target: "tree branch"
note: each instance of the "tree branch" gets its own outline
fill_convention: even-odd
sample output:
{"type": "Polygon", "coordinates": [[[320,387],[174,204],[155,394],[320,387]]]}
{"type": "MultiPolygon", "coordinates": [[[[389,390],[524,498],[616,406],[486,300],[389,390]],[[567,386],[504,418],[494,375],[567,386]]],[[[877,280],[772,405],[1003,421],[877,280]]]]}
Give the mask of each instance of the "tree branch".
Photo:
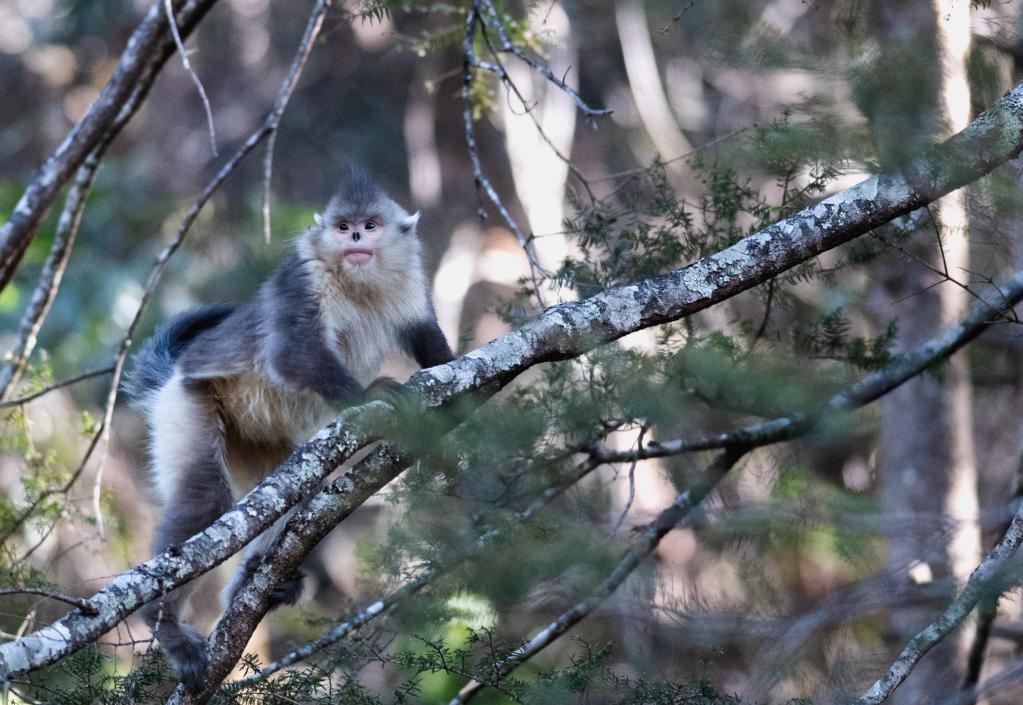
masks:
{"type": "Polygon", "coordinates": [[[47,386],[37,391],[18,398],[0,402],[0,409],[23,405],[39,398],[53,391],[73,385],[83,381],[110,374],[114,371],[114,367],[112,365],[102,368],[94,369],[54,383],[47,386]]]}
{"type": "Polygon", "coordinates": [[[90,604],[88,600],[69,596],[62,593],[40,588],[24,587],[18,588],[0,588],[0,596],[7,596],[23,594],[40,596],[72,605],[81,610],[84,614],[94,616],[97,614],[95,607],[90,604]]]}
{"type": "Polygon", "coordinates": [[[709,466],[697,483],[677,496],[672,504],[658,515],[646,528],[641,536],[633,542],[609,576],[596,587],[590,594],[537,633],[527,642],[493,665],[493,672],[488,674],[488,683],[471,679],[448,704],[461,705],[474,697],[486,685],[496,684],[513,670],[551,644],[572,627],[591,613],[618,588],[640,563],[654,551],[662,538],[688,516],[720,482],[740,458],[748,451],[744,448],[730,448],[721,452],[709,466]]]}
{"type": "MultiPolygon", "coordinates": [[[[13,276],[25,251],[61,189],[101,139],[110,132],[123,108],[144,75],[151,72],[155,75],[174,51],[174,41],[170,34],[161,0],[155,0],[130,38],[112,74],[99,96],[44,165],[23,193],[10,216],[0,228],[0,290],[6,287],[13,276]]],[[[180,36],[186,37],[217,0],[177,0],[180,36]]]]}
{"type": "Polygon", "coordinates": [[[39,332],[51,308],[61,284],[80,224],[82,215],[105,145],[101,144],[90,154],[76,173],[75,180],[69,191],[55,232],[54,239],[30,302],[22,316],[16,340],[0,373],[0,400],[6,401],[13,396],[21,376],[27,367],[35,346],[39,332]]]}
{"type": "MultiPolygon", "coordinates": [[[[752,449],[804,435],[823,422],[837,415],[848,413],[875,400],[932,366],[946,359],[1004,316],[1004,312],[1023,299],[1023,270],[998,291],[998,298],[977,304],[964,320],[832,397],[822,410],[812,414],[797,414],[749,426],[734,433],[721,435],[724,447],[697,484],[685,491],[648,526],[642,537],[634,542],[613,572],[588,596],[498,663],[485,683],[472,679],[448,705],[461,705],[471,699],[485,686],[498,682],[524,662],[541,651],[591,613],[624,582],[644,558],[653,552],[664,535],[685,518],[721,480],[740,458],[752,449]]],[[[594,459],[611,458],[618,462],[652,457],[641,447],[635,451],[594,453],[594,459]]],[[[685,442],[674,442],[664,445],[679,452],[690,448],[685,442]]],[[[663,448],[658,448],[656,458],[671,455],[663,448]]]]}
{"type": "MultiPolygon", "coordinates": [[[[556,305],[529,323],[449,363],[418,372],[408,385],[425,407],[436,407],[490,384],[506,382],[522,371],[541,362],[567,359],[641,329],[676,320],[727,299],[987,173],[1017,153],[1023,144],[1023,88],[1021,84],[994,104],[961,133],[923,155],[906,173],[878,175],[747,237],[725,250],[663,275],[603,292],[587,300],[556,305]]],[[[377,402],[346,410],[205,531],[178,546],[115,578],[90,600],[100,612],[96,618],[74,613],[15,642],[0,645],[0,678],[50,664],[90,642],[138,607],[216,566],[272,524],[353,453],[377,438],[372,431],[387,414],[386,404],[377,402]]],[[[374,464],[362,462],[367,475],[348,473],[310,501],[308,510],[319,509],[321,517],[342,517],[397,474],[394,453],[385,449],[370,454],[374,464]]]]}
{"type": "MultiPolygon", "coordinates": [[[[434,579],[455,565],[465,562],[481,554],[504,536],[506,530],[491,528],[482,533],[468,549],[442,561],[431,562],[421,569],[419,573],[385,596],[340,622],[319,638],[292,651],[247,677],[230,685],[242,686],[263,680],[278,671],[302,660],[342,640],[385,612],[416,595],[434,579]]],[[[557,483],[549,487],[524,509],[514,513],[514,523],[519,524],[527,521],[602,464],[590,458],[579,464],[557,483]]]]}
{"type": "Polygon", "coordinates": [[[1023,504],[1021,504],[1013,518],[1006,533],[994,548],[974,570],[962,591],[939,617],[910,640],[884,676],[877,680],[868,691],[855,701],[855,705],[878,705],[886,700],[908,676],[923,657],[958,626],[983,597],[1002,592],[1012,585],[1010,581],[1019,578],[1021,566],[1019,558],[1014,555],[1023,539],[1023,504]]]}
{"type": "Polygon", "coordinates": [[[307,23],[297,54],[293,60],[282,89],[278,94],[271,112],[270,132],[263,163],[263,190],[262,213],[265,244],[269,244],[271,235],[270,214],[270,191],[274,149],[279,125],[286,106],[292,94],[298,78],[304,68],[312,49],[313,44],[321,29],[326,13],[332,4],[332,0],[318,0],[307,23]]]}
{"type": "MultiPolygon", "coordinates": [[[[465,35],[463,44],[464,60],[461,95],[463,103],[463,122],[467,148],[477,188],[484,191],[524,251],[529,267],[534,294],[541,309],[546,308],[539,281],[538,272],[542,272],[531,235],[527,238],[507,209],[496,190],[483,172],[475,136],[471,90],[474,75],[473,70],[479,63],[475,55],[474,43],[477,24],[481,20],[475,4],[467,12],[465,35]]],[[[480,219],[485,221],[486,215],[481,202],[479,212],[480,219]]]]}
{"type": "Polygon", "coordinates": [[[613,112],[609,109],[595,109],[588,105],[575,90],[559,77],[546,65],[538,61],[528,54],[520,47],[510,40],[491,0],[474,0],[474,7],[485,24],[495,30],[500,41],[499,50],[514,55],[557,87],[572,99],[580,111],[590,118],[609,115],[613,112]]]}

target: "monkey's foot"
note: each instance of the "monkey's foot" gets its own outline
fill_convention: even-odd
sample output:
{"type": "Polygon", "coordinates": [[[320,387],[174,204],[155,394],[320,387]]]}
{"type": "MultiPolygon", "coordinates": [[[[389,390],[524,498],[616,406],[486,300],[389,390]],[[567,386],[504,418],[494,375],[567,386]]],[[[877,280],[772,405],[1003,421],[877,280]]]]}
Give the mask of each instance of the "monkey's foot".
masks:
{"type": "Polygon", "coordinates": [[[302,590],[302,581],[304,577],[304,572],[300,570],[296,570],[289,577],[282,580],[278,583],[271,595],[271,604],[273,608],[282,605],[293,605],[300,597],[302,590]]]}
{"type": "Polygon", "coordinates": [[[164,654],[173,665],[181,682],[190,695],[201,692],[207,683],[208,658],[205,639],[193,628],[185,623],[161,628],[157,636],[164,654]]]}

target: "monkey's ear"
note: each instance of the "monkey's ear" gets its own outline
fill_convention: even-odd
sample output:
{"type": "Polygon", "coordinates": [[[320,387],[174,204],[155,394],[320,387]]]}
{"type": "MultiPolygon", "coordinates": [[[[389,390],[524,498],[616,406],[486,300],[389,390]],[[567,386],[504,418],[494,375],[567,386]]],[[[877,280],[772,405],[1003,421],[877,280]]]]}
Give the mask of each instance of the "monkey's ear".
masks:
{"type": "Polygon", "coordinates": [[[402,234],[407,234],[413,232],[421,216],[421,212],[418,211],[408,216],[401,221],[399,225],[399,229],[402,234]]]}
{"type": "Polygon", "coordinates": [[[314,213],[313,217],[316,224],[318,226],[322,227],[323,223],[323,221],[322,216],[318,213],[314,213]]]}

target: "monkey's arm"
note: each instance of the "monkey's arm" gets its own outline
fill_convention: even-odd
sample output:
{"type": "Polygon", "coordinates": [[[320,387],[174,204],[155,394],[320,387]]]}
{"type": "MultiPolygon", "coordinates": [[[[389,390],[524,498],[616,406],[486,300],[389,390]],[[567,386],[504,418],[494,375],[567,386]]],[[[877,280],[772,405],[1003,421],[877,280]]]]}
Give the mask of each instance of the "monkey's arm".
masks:
{"type": "Polygon", "coordinates": [[[268,357],[276,373],[291,383],[311,390],[332,401],[352,403],[361,399],[364,389],[327,345],[318,303],[301,258],[294,254],[279,266],[260,295],[261,304],[270,310],[271,329],[267,334],[268,357]]]}
{"type": "Polygon", "coordinates": [[[285,379],[297,385],[311,390],[329,400],[339,402],[354,402],[362,399],[363,387],[326,347],[320,334],[311,333],[295,340],[289,349],[282,345],[275,350],[272,359],[275,370],[285,379]]]}
{"type": "Polygon", "coordinates": [[[443,333],[440,329],[435,317],[430,317],[409,326],[403,330],[401,336],[402,344],[407,353],[413,357],[422,368],[426,368],[446,363],[452,360],[454,356],[443,333]]]}

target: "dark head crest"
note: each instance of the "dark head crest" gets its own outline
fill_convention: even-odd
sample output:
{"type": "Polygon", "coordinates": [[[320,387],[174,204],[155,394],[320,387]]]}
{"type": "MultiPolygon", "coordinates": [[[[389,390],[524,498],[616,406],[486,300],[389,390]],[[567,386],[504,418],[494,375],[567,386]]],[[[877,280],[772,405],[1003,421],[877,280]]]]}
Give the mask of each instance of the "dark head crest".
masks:
{"type": "Polygon", "coordinates": [[[367,210],[386,196],[367,171],[359,164],[352,163],[347,165],[342,174],[339,188],[333,200],[335,204],[342,205],[348,210],[365,214],[367,210]]]}

